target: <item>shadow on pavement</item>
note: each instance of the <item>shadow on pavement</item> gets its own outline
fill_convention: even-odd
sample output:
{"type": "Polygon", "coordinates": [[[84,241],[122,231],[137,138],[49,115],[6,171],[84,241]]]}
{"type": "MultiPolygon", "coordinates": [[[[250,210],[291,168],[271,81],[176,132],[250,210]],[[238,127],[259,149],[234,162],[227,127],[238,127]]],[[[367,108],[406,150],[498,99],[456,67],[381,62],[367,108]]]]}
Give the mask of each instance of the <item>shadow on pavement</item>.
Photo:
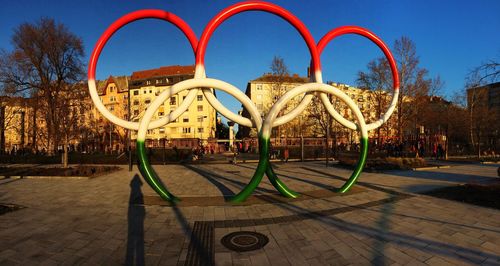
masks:
{"type": "MultiPolygon", "coordinates": [[[[218,188],[224,196],[225,200],[236,194],[231,191],[228,187],[218,180],[223,180],[228,182],[240,188],[246,187],[247,183],[246,183],[231,179],[215,173],[211,171],[190,165],[183,165],[187,168],[199,174],[204,177],[218,188]],[[231,193],[227,196],[226,193],[231,193]]],[[[255,190],[255,192],[270,193],[275,193],[275,190],[258,187],[255,190]]]]}
{"type": "Polygon", "coordinates": [[[128,232],[126,256],[125,261],[125,265],[145,265],[144,240],[144,230],[145,208],[143,205],[143,195],[141,190],[142,182],[137,174],[136,174],[130,183],[131,191],[129,200],[128,217],[128,232]]]}
{"type": "Polygon", "coordinates": [[[184,164],[183,166],[196,173],[204,177],[211,183],[219,189],[219,190],[222,194],[225,200],[226,200],[235,195],[234,192],[225,185],[217,180],[215,180],[222,177],[220,176],[209,172],[193,166],[192,165],[184,164]]]}

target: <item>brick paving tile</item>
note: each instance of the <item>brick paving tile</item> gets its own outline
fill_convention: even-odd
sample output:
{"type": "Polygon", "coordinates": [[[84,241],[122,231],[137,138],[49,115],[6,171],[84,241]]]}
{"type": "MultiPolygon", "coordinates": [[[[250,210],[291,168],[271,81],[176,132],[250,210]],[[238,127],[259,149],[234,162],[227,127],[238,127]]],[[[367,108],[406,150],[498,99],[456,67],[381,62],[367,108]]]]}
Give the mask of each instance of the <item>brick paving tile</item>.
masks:
{"type": "Polygon", "coordinates": [[[20,205],[26,208],[0,215],[0,265],[37,264],[47,265],[82,264],[124,265],[128,244],[137,243],[129,247],[143,248],[145,261],[149,265],[191,265],[204,254],[218,265],[369,265],[382,263],[388,265],[500,265],[500,211],[416,194],[422,188],[460,184],[471,181],[479,183],[488,182],[496,178],[495,168],[482,165],[455,165],[451,168],[420,171],[390,171],[386,173],[363,173],[358,183],[351,192],[341,196],[334,193],[326,193],[325,187],[338,187],[352,172],[347,169],[324,167],[324,162],[278,164],[275,170],[289,187],[306,194],[295,200],[269,196],[275,190],[265,177],[256,192],[265,198],[250,204],[232,205],[208,197],[222,197],[222,186],[237,193],[253,174],[256,164],[154,165],[155,169],[172,192],[186,200],[173,208],[158,198],[155,193],[144,181],[140,188],[145,204],[129,203],[131,181],[138,172],[121,171],[87,180],[47,180],[27,179],[0,183],[0,202],[20,205]],[[223,247],[219,240],[226,234],[242,230],[260,232],[269,237],[269,243],[262,249],[249,252],[235,252],[223,247]],[[143,210],[143,217],[130,216],[131,210],[143,210]],[[311,191],[319,191],[321,198],[307,197],[311,191]]]}

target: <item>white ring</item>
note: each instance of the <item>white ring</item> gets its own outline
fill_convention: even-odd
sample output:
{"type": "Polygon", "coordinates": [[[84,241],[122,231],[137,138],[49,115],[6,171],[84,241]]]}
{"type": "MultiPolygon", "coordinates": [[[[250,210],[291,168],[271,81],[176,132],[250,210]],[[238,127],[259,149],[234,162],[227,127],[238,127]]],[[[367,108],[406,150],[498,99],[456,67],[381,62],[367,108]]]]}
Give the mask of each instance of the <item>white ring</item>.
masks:
{"type": "MultiPolygon", "coordinates": [[[[202,89],[203,93],[210,104],[225,117],[234,122],[240,125],[252,128],[256,127],[252,120],[242,116],[234,113],[221,104],[209,88],[202,89]]],[[[273,126],[278,126],[289,122],[294,119],[304,111],[312,100],[314,96],[313,94],[306,94],[302,99],[298,105],[288,113],[283,115],[276,119],[273,126]]],[[[205,78],[205,70],[203,65],[197,65],[195,72],[195,78],[205,78]]],[[[315,79],[321,79],[321,72],[315,72],[315,79]]]]}
{"type": "MultiPolygon", "coordinates": [[[[96,89],[96,85],[94,80],[88,80],[88,84],[91,98],[98,110],[103,116],[111,122],[126,129],[135,130],[139,130],[139,122],[135,122],[124,120],[116,116],[109,111],[104,105],[101,101],[96,89]]],[[[148,125],[148,129],[154,129],[162,126],[176,119],[186,111],[189,107],[196,97],[198,90],[191,90],[186,97],[179,106],[172,112],[168,115],[152,122],[148,125]]]]}
{"type": "MultiPolygon", "coordinates": [[[[337,122],[346,127],[355,131],[357,128],[356,124],[346,119],[340,114],[338,113],[330,102],[328,95],[324,93],[320,93],[320,98],[325,108],[337,122]]],[[[366,125],[368,131],[378,128],[388,120],[394,111],[397,104],[398,99],[399,95],[399,89],[394,90],[392,99],[390,105],[388,109],[378,120],[366,125]]],[[[322,83],[321,76],[317,82],[322,83]]],[[[335,88],[339,90],[341,89],[335,88]]]]}
{"type": "MultiPolygon", "coordinates": [[[[145,140],[149,122],[150,122],[156,111],[161,105],[165,101],[172,96],[184,90],[190,89],[193,91],[199,91],[192,88],[214,88],[219,89],[233,96],[242,103],[244,107],[248,110],[258,130],[260,130],[262,123],[262,119],[254,104],[242,91],[230,84],[223,81],[209,78],[197,78],[195,79],[191,79],[180,82],[174,85],[168,90],[163,91],[149,106],[139,124],[137,140],[145,140]]],[[[223,113],[215,107],[213,107],[223,115],[223,113]]],[[[166,125],[164,124],[159,126],[166,125]]]]}
{"type": "MultiPolygon", "coordinates": [[[[275,125],[274,121],[281,110],[286,103],[294,97],[298,95],[303,93],[314,92],[319,92],[332,94],[340,99],[345,102],[352,111],[359,122],[359,129],[362,138],[368,138],[367,127],[366,123],[362,114],[360,110],[352,99],[336,87],[322,83],[309,83],[296,87],[291,90],[287,92],[281,97],[278,100],[272,107],[263,123],[262,130],[262,136],[269,138],[271,130],[275,125]]],[[[328,110],[329,114],[333,116],[332,110],[328,110]]]]}

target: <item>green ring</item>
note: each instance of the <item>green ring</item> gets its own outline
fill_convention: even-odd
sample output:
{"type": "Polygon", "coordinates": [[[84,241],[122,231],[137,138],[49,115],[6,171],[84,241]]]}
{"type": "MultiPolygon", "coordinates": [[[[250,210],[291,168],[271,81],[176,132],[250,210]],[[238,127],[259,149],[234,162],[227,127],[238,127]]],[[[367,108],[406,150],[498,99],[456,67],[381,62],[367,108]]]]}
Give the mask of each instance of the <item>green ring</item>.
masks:
{"type": "Polygon", "coordinates": [[[358,163],[356,166],[354,171],[349,178],[340,189],[336,189],[336,192],[343,193],[348,192],[355,183],[365,166],[368,153],[368,138],[362,137],[361,136],[360,143],[360,153],[358,163]]]}
{"type": "MultiPolygon", "coordinates": [[[[277,176],[273,170],[269,160],[269,153],[270,139],[261,137],[259,133],[259,163],[255,172],[250,182],[236,195],[229,200],[232,202],[239,203],[244,201],[251,195],[263,178],[265,172],[268,178],[275,188],[284,196],[290,198],[296,198],[299,194],[288,188],[277,176]]],[[[352,174],[342,187],[335,189],[335,192],[342,193],[348,192],[356,182],[365,166],[368,153],[368,138],[362,137],[360,139],[360,154],[358,162],[352,174]]]]}
{"type": "MultiPolygon", "coordinates": [[[[260,183],[265,173],[273,186],[284,196],[290,198],[296,198],[299,194],[288,188],[277,176],[273,170],[269,160],[269,155],[270,139],[259,136],[259,162],[256,170],[250,182],[236,195],[231,198],[230,201],[236,203],[240,203],[244,201],[250,196],[260,183]]],[[[140,172],[148,184],[165,200],[174,203],[175,203],[181,200],[171,193],[161,181],[157,174],[152,167],[146,154],[145,141],[141,141],[137,140],[137,146],[138,164],[140,172]]],[[[341,188],[334,190],[339,193],[344,193],[349,191],[355,183],[365,166],[368,152],[368,138],[361,137],[360,145],[361,143],[359,160],[354,171],[341,188]]]]}
{"type": "Polygon", "coordinates": [[[252,178],[248,184],[236,195],[231,198],[230,201],[236,203],[240,203],[246,200],[253,192],[257,187],[261,181],[265,173],[273,186],[284,196],[290,198],[296,198],[299,194],[288,188],[277,176],[274,172],[270,163],[269,159],[269,155],[270,139],[262,137],[259,133],[259,162],[256,170],[252,178]]]}
{"type": "Polygon", "coordinates": [[[175,203],[181,200],[172,194],[171,194],[166,187],[161,181],[157,174],[152,167],[146,154],[145,141],[137,140],[137,144],[138,166],[140,171],[143,177],[150,186],[157,192],[159,196],[168,202],[175,203]]]}

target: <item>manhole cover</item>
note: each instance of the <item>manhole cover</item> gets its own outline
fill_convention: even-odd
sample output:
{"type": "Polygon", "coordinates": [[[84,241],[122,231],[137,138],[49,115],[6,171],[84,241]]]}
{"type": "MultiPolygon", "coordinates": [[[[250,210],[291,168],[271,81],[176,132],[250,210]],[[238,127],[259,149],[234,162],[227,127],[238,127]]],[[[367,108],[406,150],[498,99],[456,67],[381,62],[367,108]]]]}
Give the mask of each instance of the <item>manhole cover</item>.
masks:
{"type": "Polygon", "coordinates": [[[260,249],[264,247],[269,241],[268,237],[265,235],[260,233],[249,231],[241,231],[237,232],[234,232],[226,235],[221,239],[221,243],[227,248],[234,251],[241,252],[250,251],[260,249]]]}

